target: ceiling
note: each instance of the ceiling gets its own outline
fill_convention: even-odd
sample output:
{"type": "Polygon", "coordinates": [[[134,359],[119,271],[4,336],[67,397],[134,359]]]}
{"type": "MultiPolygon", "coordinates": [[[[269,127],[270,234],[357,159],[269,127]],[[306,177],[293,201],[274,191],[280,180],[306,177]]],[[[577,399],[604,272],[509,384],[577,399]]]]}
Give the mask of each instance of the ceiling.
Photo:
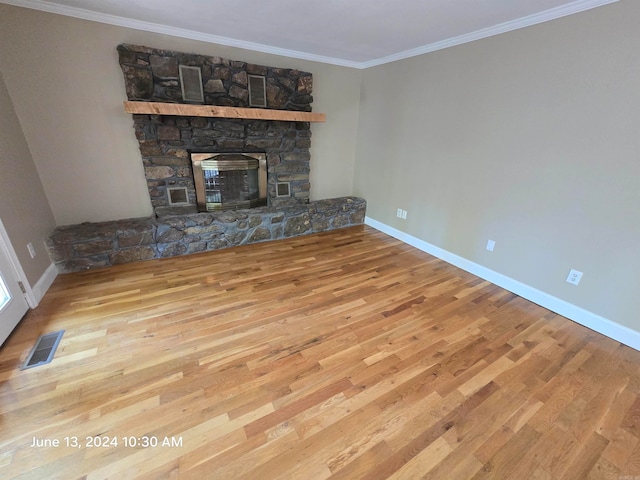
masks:
{"type": "Polygon", "coordinates": [[[359,68],[364,68],[433,51],[543,22],[618,1],[614,0],[317,0],[46,0],[0,0],[4,3],[132,28],[316,61],[359,68]]]}

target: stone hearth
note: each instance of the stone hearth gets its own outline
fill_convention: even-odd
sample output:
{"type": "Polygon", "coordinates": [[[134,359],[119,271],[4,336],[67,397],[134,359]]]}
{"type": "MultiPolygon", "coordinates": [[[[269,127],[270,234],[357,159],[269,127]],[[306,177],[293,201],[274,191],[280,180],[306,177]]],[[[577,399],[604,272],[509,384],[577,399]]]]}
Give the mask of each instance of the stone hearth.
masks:
{"type": "Polygon", "coordinates": [[[47,241],[48,250],[60,273],[67,273],[137,261],[175,256],[326,231],[364,223],[366,203],[363,199],[352,197],[335,198],[279,209],[272,207],[261,207],[255,209],[150,218],[143,218],[57,227],[47,241]]]}

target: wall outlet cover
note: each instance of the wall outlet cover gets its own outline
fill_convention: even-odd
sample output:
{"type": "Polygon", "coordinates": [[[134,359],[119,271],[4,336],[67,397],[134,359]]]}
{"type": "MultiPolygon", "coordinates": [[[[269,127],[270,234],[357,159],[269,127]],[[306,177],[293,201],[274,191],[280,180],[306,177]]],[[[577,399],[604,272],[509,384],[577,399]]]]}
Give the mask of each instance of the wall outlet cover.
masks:
{"type": "Polygon", "coordinates": [[[573,269],[572,269],[569,274],[566,280],[567,282],[573,284],[573,285],[577,285],[579,284],[583,274],[584,273],[573,269]]]}

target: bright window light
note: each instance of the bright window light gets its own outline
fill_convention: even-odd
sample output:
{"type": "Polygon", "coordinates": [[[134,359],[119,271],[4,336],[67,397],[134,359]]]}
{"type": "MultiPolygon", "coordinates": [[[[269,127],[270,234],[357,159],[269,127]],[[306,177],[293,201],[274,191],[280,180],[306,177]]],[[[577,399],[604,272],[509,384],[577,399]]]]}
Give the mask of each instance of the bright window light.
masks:
{"type": "Polygon", "coordinates": [[[8,305],[12,298],[5,283],[4,279],[0,275],[0,311],[1,311],[8,305]]]}

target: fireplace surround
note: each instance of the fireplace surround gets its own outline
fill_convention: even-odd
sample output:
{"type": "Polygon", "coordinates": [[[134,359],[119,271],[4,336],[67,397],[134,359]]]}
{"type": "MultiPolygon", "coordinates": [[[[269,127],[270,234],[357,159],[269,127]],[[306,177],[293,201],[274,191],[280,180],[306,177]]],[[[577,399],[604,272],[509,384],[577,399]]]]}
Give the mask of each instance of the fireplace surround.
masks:
{"type": "MultiPolygon", "coordinates": [[[[190,115],[164,114],[149,107],[143,113],[131,111],[150,199],[154,212],[152,217],[62,226],[57,227],[47,240],[48,251],[60,274],[144,260],[177,256],[337,229],[363,224],[366,211],[366,201],[355,196],[309,201],[311,127],[304,112],[311,112],[312,75],[295,70],[255,65],[220,58],[120,44],[118,50],[128,101],[181,105],[182,100],[178,65],[196,66],[201,69],[205,104],[240,110],[249,106],[248,75],[264,76],[267,106],[270,112],[281,110],[287,115],[276,115],[277,120],[258,115],[247,118],[224,118],[190,115]],[[266,186],[266,205],[247,209],[235,204],[232,211],[205,207],[199,212],[192,154],[206,154],[201,160],[230,154],[243,159],[243,167],[252,163],[244,157],[253,157],[265,166],[266,178],[257,182],[266,186]]],[[[235,183],[246,187],[245,196],[250,197],[256,182],[244,174],[232,174],[235,183]]]]}
{"type": "MultiPolygon", "coordinates": [[[[262,152],[266,161],[266,204],[272,206],[308,203],[311,185],[309,181],[310,163],[311,129],[309,122],[252,119],[203,117],[175,115],[133,114],[135,132],[139,145],[151,203],[157,216],[199,211],[193,167],[190,158],[191,152],[221,153],[262,152]],[[187,190],[187,203],[178,207],[171,204],[169,190],[179,187],[187,190]],[[286,183],[289,187],[289,196],[278,196],[277,185],[286,183]]],[[[183,103],[179,75],[179,65],[198,67],[201,71],[205,105],[245,108],[249,107],[249,77],[260,76],[264,77],[266,88],[266,108],[273,110],[311,112],[313,78],[311,73],[294,70],[250,64],[217,57],[197,55],[132,45],[119,45],[118,50],[128,100],[142,102],[183,103]]]]}

